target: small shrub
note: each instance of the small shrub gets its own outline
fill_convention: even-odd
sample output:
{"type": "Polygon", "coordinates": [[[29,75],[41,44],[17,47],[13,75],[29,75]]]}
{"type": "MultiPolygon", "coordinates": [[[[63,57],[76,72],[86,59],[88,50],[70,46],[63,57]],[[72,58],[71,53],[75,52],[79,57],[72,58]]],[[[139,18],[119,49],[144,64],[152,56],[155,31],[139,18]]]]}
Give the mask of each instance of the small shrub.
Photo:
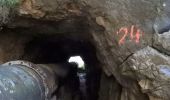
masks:
{"type": "Polygon", "coordinates": [[[0,0],[0,26],[2,26],[2,24],[6,24],[10,19],[10,16],[11,18],[14,14],[13,15],[14,9],[18,4],[19,4],[20,0],[0,0]]]}
{"type": "Polygon", "coordinates": [[[20,1],[21,0],[0,0],[0,6],[4,6],[9,7],[11,8],[16,6],[20,1]]]}

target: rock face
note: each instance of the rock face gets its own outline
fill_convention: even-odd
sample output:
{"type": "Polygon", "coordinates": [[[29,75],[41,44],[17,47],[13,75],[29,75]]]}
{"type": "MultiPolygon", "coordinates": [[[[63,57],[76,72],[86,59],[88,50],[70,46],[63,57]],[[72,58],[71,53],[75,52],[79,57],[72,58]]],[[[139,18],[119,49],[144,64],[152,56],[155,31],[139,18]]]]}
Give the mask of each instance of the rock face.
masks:
{"type": "MultiPolygon", "coordinates": [[[[49,35],[58,35],[58,33],[64,34],[71,33],[78,33],[78,35],[92,42],[96,48],[96,54],[104,73],[101,79],[100,91],[99,96],[99,100],[107,100],[105,99],[114,100],[170,100],[170,95],[168,92],[169,88],[170,68],[169,58],[170,50],[170,41],[169,22],[170,16],[169,10],[170,0],[98,0],[31,0],[22,0],[16,7],[17,9],[6,7],[6,12],[0,8],[0,13],[0,20],[3,26],[1,33],[4,32],[5,28],[11,30],[11,32],[16,34],[20,33],[30,35],[40,35],[44,34],[49,35]],[[6,21],[11,16],[4,16],[1,14],[10,15],[13,11],[15,9],[15,17],[6,21]],[[5,18],[5,21],[1,19],[5,18]]],[[[19,59],[24,54],[24,45],[28,42],[30,38],[22,39],[17,37],[18,41],[16,51],[20,52],[15,52],[12,50],[7,51],[4,44],[8,41],[7,44],[15,44],[16,41],[8,43],[11,40],[16,39],[11,37],[9,40],[1,40],[3,51],[0,55],[2,55],[0,61],[3,62],[11,59],[7,56],[14,57],[13,59],[19,59]],[[3,55],[5,53],[8,55],[3,55]]],[[[10,48],[13,49],[14,45],[10,48]]]]}
{"type": "Polygon", "coordinates": [[[169,54],[170,48],[170,43],[169,45],[170,41],[169,39],[170,37],[170,32],[166,32],[162,34],[155,34],[154,36],[154,40],[153,45],[154,47],[159,49],[161,51],[165,53],[169,54]]]}
{"type": "MultiPolygon", "coordinates": [[[[169,89],[170,85],[169,87],[170,69],[170,62],[169,64],[170,57],[168,56],[166,56],[160,53],[154,49],[150,47],[147,47],[135,53],[127,60],[120,66],[122,70],[121,71],[122,75],[128,76],[132,78],[133,79],[137,80],[137,81],[141,88],[142,92],[147,94],[150,98],[157,97],[161,99],[163,99],[168,100],[170,94],[168,93],[169,89]]],[[[131,87],[130,85],[129,87],[131,87]]]]}

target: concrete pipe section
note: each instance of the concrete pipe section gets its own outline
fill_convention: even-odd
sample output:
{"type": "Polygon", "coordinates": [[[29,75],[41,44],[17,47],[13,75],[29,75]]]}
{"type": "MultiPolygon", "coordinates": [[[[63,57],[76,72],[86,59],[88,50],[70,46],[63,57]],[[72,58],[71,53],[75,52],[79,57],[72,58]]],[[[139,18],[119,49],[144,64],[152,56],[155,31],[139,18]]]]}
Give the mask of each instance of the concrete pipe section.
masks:
{"type": "Polygon", "coordinates": [[[56,90],[58,86],[58,82],[56,81],[57,77],[55,70],[52,69],[55,67],[51,67],[48,65],[43,65],[41,64],[37,65],[29,62],[23,61],[10,61],[12,62],[8,62],[2,65],[0,65],[0,100],[55,100],[55,99],[52,95],[56,90]]]}

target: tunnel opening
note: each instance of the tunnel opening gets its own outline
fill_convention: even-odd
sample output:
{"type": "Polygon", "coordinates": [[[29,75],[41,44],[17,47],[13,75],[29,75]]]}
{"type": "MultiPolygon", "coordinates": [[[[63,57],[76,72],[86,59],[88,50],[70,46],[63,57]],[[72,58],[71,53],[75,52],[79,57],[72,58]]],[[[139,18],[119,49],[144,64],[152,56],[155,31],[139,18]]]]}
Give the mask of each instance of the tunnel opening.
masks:
{"type": "Polygon", "coordinates": [[[38,20],[27,18],[20,18],[16,21],[15,25],[11,24],[8,26],[4,26],[2,31],[4,36],[8,39],[11,37],[13,40],[9,42],[10,46],[12,42],[12,48],[14,47],[16,50],[16,55],[19,54],[18,57],[14,55],[14,57],[10,56],[12,58],[7,60],[16,60],[20,59],[32,62],[36,64],[55,64],[68,65],[68,59],[73,56],[79,56],[83,59],[84,63],[84,69],[78,69],[75,75],[75,70],[74,68],[75,64],[71,63],[71,68],[69,69],[73,72],[67,74],[69,75],[63,79],[61,77],[60,88],[56,91],[58,100],[98,100],[99,94],[100,85],[101,67],[96,55],[96,48],[92,40],[92,37],[90,33],[89,26],[87,20],[84,16],[78,17],[73,16],[63,20],[57,21],[46,21],[38,20]],[[22,24],[26,22],[28,24],[22,24]],[[16,32],[18,34],[12,34],[16,32]],[[16,41],[19,44],[15,44],[16,41]]]}
{"type": "Polygon", "coordinates": [[[79,56],[71,56],[68,60],[68,62],[73,62],[77,63],[79,70],[78,72],[81,73],[81,72],[84,73],[85,69],[85,65],[83,60],[81,56],[77,55],[79,56]]]}
{"type": "MultiPolygon", "coordinates": [[[[19,17],[14,19],[12,23],[8,24],[8,26],[4,26],[2,30],[1,38],[6,39],[2,44],[5,45],[3,53],[6,54],[3,61],[5,62],[13,60],[25,60],[31,62],[35,64],[58,64],[62,66],[70,66],[69,70],[71,70],[65,78],[61,77],[61,81],[60,82],[59,87],[55,93],[57,96],[58,100],[98,100],[99,97],[100,83],[102,71],[100,61],[98,60],[96,52],[97,52],[96,47],[94,43],[93,37],[91,33],[91,29],[88,20],[86,16],[68,16],[70,17],[57,21],[51,21],[39,20],[28,18],[19,17]],[[74,63],[68,63],[68,59],[73,56],[80,56],[83,60],[85,65],[83,70],[77,69],[77,65],[74,63]],[[9,48],[14,52],[8,52],[9,48]],[[8,45],[8,48],[5,46],[8,45]]],[[[104,31],[100,29],[98,31],[104,31]]],[[[98,27],[93,30],[98,29],[98,27]]]]}
{"type": "Polygon", "coordinates": [[[66,78],[62,79],[58,92],[57,91],[58,99],[56,100],[98,100],[98,98],[100,82],[101,69],[99,65],[99,61],[97,60],[95,46],[89,41],[75,35],[72,36],[68,35],[69,36],[65,35],[58,36],[49,36],[35,37],[31,39],[31,41],[27,43],[24,49],[24,54],[22,57],[23,60],[30,61],[36,64],[69,64],[68,59],[73,56],[79,55],[83,59],[84,63],[84,64],[80,69],[76,63],[76,65],[71,62],[71,73],[68,72],[68,74],[66,78]],[[76,66],[76,68],[74,67],[72,66],[76,66]]]}

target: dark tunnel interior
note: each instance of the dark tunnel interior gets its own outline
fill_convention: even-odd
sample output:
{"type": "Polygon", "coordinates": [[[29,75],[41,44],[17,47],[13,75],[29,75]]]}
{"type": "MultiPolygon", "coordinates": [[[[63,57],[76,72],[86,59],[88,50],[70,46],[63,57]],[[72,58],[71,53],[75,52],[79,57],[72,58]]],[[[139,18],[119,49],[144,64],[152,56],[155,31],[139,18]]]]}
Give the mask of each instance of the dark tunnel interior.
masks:
{"type": "Polygon", "coordinates": [[[85,77],[85,83],[82,83],[79,77],[79,81],[77,81],[78,75],[77,77],[77,73],[76,71],[76,75],[74,71],[70,75],[69,73],[65,80],[68,80],[63,82],[62,81],[59,92],[57,92],[61,100],[67,100],[66,97],[71,98],[73,98],[68,100],[96,100],[98,99],[98,95],[100,83],[101,69],[99,65],[99,61],[97,60],[95,47],[91,42],[80,37],[77,37],[77,35],[65,35],[61,34],[63,35],[52,36],[48,36],[34,37],[30,42],[26,44],[25,48],[25,52],[22,58],[24,60],[30,61],[36,64],[59,64],[68,63],[68,59],[72,56],[76,56],[77,55],[81,56],[85,64],[85,71],[84,69],[85,77]],[[71,86],[71,81],[72,81],[75,80],[73,83],[71,86]],[[80,88],[85,88],[85,90],[81,90],[80,88]],[[62,94],[63,90],[65,92],[62,94]],[[72,95],[71,96],[71,97],[68,96],[72,95]]]}
{"type": "MultiPolygon", "coordinates": [[[[19,22],[16,20],[14,25],[11,24],[8,29],[5,25],[2,31],[6,34],[3,35],[8,35],[8,37],[14,38],[14,41],[24,42],[23,45],[23,49],[24,48],[23,52],[19,58],[11,58],[11,60],[15,59],[24,60],[31,62],[35,64],[59,64],[63,65],[68,64],[68,59],[73,56],[80,56],[83,60],[85,64],[85,70],[82,72],[86,74],[83,76],[85,81],[83,84],[81,81],[81,79],[78,73],[79,69],[75,72],[74,65],[73,63],[70,69],[71,70],[66,77],[62,78],[59,84],[59,87],[56,93],[58,99],[56,100],[98,100],[99,96],[100,83],[102,71],[100,62],[97,58],[96,53],[96,48],[91,35],[87,19],[85,16],[78,16],[80,17],[71,16],[71,17],[58,21],[46,21],[38,20],[27,18],[19,18],[19,22]],[[17,33],[18,34],[13,34],[13,33],[17,33]]],[[[16,52],[20,52],[19,48],[18,48],[16,44],[16,52]]]]}

